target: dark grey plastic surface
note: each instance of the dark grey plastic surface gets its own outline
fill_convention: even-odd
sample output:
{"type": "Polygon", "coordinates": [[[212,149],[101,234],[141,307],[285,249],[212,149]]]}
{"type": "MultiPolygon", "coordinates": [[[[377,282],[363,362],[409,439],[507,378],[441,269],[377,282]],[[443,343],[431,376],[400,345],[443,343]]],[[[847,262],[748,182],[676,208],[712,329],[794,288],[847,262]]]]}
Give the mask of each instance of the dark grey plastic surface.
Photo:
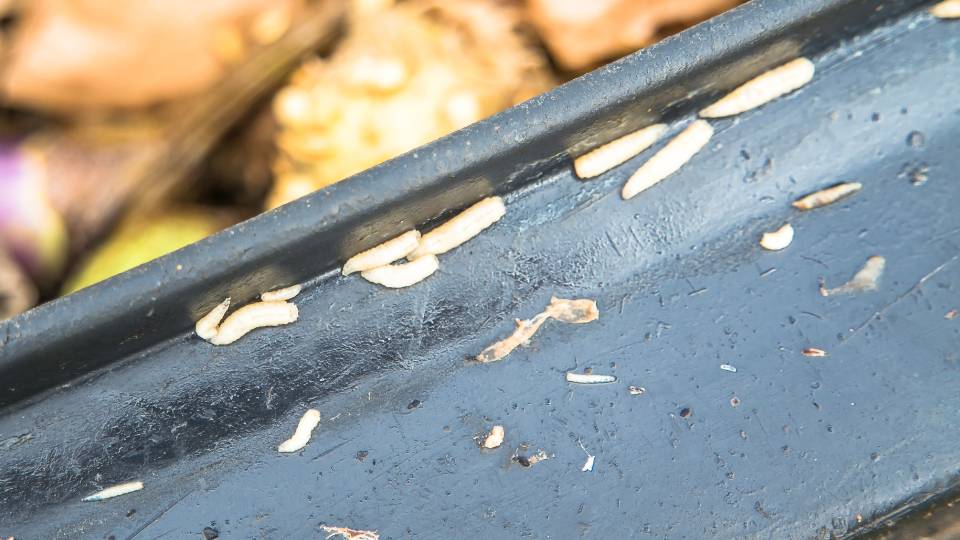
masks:
{"type": "Polygon", "coordinates": [[[385,538],[731,538],[805,538],[849,535],[860,516],[865,522],[952,482],[960,462],[955,417],[960,401],[960,322],[943,316],[960,305],[956,171],[960,168],[960,24],[935,20],[911,2],[798,2],[758,0],[466,130],[144,267],[3,324],[0,364],[8,405],[0,421],[0,535],[30,538],[192,538],[212,526],[225,538],[315,538],[321,523],[376,530],[385,538]],[[736,118],[711,122],[718,131],[707,148],[678,173],[626,203],[618,188],[648,153],[593,181],[575,180],[563,148],[585,149],[666,113],[673,133],[722,90],[798,54],[812,54],[818,73],[809,87],[736,118]],[[441,271],[415,287],[394,292],[334,272],[345,256],[493,192],[507,198],[508,216],[477,238],[441,258],[441,271]],[[228,293],[242,302],[260,291],[308,279],[309,287],[295,299],[302,317],[289,327],[259,330],[229,347],[213,347],[188,333],[195,317],[228,293]],[[548,322],[531,343],[498,364],[474,365],[465,360],[512,330],[512,318],[530,318],[554,296],[597,299],[601,318],[584,326],[548,322]],[[842,284],[876,253],[888,259],[879,290],[852,296],[821,298],[816,283],[842,284]],[[830,207],[801,214],[788,205],[795,197],[842,180],[862,181],[863,191],[830,207]],[[294,456],[275,452],[307,407],[317,407],[324,416],[309,446],[294,456]],[[763,252],[756,243],[760,233],[790,220],[797,238],[785,252],[763,252]],[[81,503],[80,498],[104,486],[143,479],[145,490],[101,503],[81,503]],[[615,384],[583,387],[564,382],[563,371],[587,368],[619,377],[615,384]],[[497,451],[480,451],[473,439],[495,423],[506,426],[506,443],[497,451]],[[526,469],[509,459],[523,442],[553,457],[526,469]],[[913,186],[908,172],[927,166],[927,182],[913,186]],[[580,472],[586,456],[579,443],[597,458],[593,472],[580,472]],[[828,350],[826,358],[803,357],[804,346],[828,350]],[[629,395],[628,385],[644,386],[644,395],[629,395]]]}

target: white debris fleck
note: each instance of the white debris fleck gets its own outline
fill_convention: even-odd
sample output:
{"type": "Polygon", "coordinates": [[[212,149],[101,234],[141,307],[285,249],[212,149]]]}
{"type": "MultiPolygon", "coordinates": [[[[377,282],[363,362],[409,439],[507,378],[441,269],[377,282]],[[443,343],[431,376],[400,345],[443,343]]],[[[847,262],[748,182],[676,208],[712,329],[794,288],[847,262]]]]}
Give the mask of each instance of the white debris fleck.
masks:
{"type": "Polygon", "coordinates": [[[503,443],[505,432],[504,427],[500,425],[495,425],[491,430],[483,442],[482,446],[486,449],[494,449],[499,447],[503,443]]]}
{"type": "Polygon", "coordinates": [[[134,481],[112,486],[88,496],[82,499],[83,502],[91,502],[104,500],[123,495],[143,489],[144,485],[142,481],[134,481]]]}
{"type": "Polygon", "coordinates": [[[708,122],[698,119],[676,136],[648,160],[631,176],[623,187],[621,194],[623,199],[627,200],[656,184],[677,171],[697,154],[709,141],[713,134],[713,129],[708,122]]]}
{"type": "Polygon", "coordinates": [[[587,472],[592,471],[594,466],[595,456],[589,454],[586,460],[580,471],[587,472]]]}
{"type": "Polygon", "coordinates": [[[580,179],[588,179],[598,176],[637,155],[655,143],[667,129],[667,124],[656,124],[638,130],[623,136],[582,155],[574,160],[574,171],[580,179]]]}
{"type": "Polygon", "coordinates": [[[732,116],[760,106],[781,96],[791,92],[805,85],[812,80],[815,70],[815,66],[809,59],[801,57],[770,70],[748,81],[710,106],[700,112],[700,116],[706,118],[716,118],[732,116]]]}
{"type": "Polygon", "coordinates": [[[632,385],[628,387],[628,391],[630,394],[635,396],[644,394],[647,390],[643,387],[632,385]]]}
{"type": "Polygon", "coordinates": [[[723,370],[735,373],[737,372],[737,368],[734,366],[727,364],[722,364],[718,367],[723,370]]]}
{"type": "Polygon", "coordinates": [[[580,384],[603,384],[616,382],[617,378],[614,376],[588,373],[566,372],[565,376],[568,382],[580,384]]]}
{"type": "Polygon", "coordinates": [[[319,411],[315,409],[309,409],[300,420],[293,436],[278,446],[277,451],[283,453],[289,453],[298,451],[307,445],[310,439],[313,431],[319,423],[321,416],[319,411]]]}

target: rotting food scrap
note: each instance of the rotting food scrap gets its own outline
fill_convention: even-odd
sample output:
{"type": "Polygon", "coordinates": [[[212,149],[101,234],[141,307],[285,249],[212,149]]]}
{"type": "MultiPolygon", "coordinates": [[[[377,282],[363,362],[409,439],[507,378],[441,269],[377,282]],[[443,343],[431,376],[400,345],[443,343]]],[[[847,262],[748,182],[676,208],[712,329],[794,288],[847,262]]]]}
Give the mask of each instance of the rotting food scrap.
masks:
{"type": "Polygon", "coordinates": [[[801,351],[804,356],[811,357],[823,357],[827,356],[827,352],[825,350],[817,348],[805,348],[801,351]]]}
{"type": "Polygon", "coordinates": [[[483,442],[482,446],[486,449],[494,449],[499,447],[503,442],[505,433],[502,425],[495,425],[491,430],[483,442]]]}
{"type": "Polygon", "coordinates": [[[760,240],[761,247],[767,250],[774,251],[778,251],[784,249],[790,245],[794,237],[794,229],[788,222],[774,232],[767,232],[763,234],[760,240]]]}
{"type": "Polygon", "coordinates": [[[287,301],[297,296],[302,291],[302,286],[298,284],[287,287],[262,293],[260,296],[261,301],[270,302],[287,301]]]}
{"type": "Polygon", "coordinates": [[[715,103],[700,112],[700,116],[706,118],[716,118],[732,116],[760,106],[781,96],[791,92],[805,85],[812,80],[815,70],[814,64],[808,58],[798,58],[764,73],[743,84],[715,103]]]}
{"type": "Polygon", "coordinates": [[[862,188],[862,184],[858,182],[848,182],[837,184],[828,188],[809,194],[791,203],[793,207],[804,211],[813,209],[828,205],[840,199],[848,196],[858,191],[862,188]]]}
{"type": "Polygon", "coordinates": [[[929,10],[932,15],[938,18],[947,19],[960,18],[960,0],[945,0],[933,6],[929,10]]]}
{"type": "Polygon", "coordinates": [[[630,394],[635,396],[644,394],[646,392],[645,388],[637,386],[632,385],[628,387],[628,391],[630,394]]]}
{"type": "Polygon", "coordinates": [[[622,189],[621,195],[624,200],[628,200],[674,173],[689,161],[708,143],[714,131],[710,124],[703,120],[696,120],[670,141],[639,168],[628,180],[622,189]]]}
{"type": "Polygon", "coordinates": [[[838,287],[829,289],[824,287],[823,283],[820,284],[820,294],[825,297],[835,295],[850,294],[868,291],[877,290],[878,282],[885,268],[885,259],[881,256],[871,256],[867,260],[863,267],[854,275],[852,279],[843,285],[838,287]]]}
{"type": "Polygon", "coordinates": [[[342,274],[345,276],[355,272],[370,270],[390,264],[406,256],[415,250],[419,246],[421,235],[417,230],[411,230],[354,256],[347,260],[342,269],[342,274]]]}
{"type": "Polygon", "coordinates": [[[439,261],[436,256],[427,254],[419,257],[410,262],[399,264],[390,264],[361,272],[361,276],[368,281],[389,288],[402,288],[411,286],[425,279],[437,271],[439,267],[439,261]]]}
{"type": "Polygon", "coordinates": [[[445,253],[461,245],[492,225],[505,215],[506,209],[502,198],[496,196],[483,199],[421,237],[419,246],[409,257],[415,258],[427,255],[437,255],[445,253]]]}
{"type": "Polygon", "coordinates": [[[335,536],[341,536],[347,540],[379,540],[379,535],[376,531],[358,530],[351,529],[344,527],[334,527],[323,525],[321,527],[325,533],[330,533],[324,538],[329,539],[335,536]]]}
{"type": "Polygon", "coordinates": [[[293,436],[278,446],[277,451],[283,453],[288,453],[295,452],[303,448],[309,441],[313,431],[319,423],[321,415],[319,411],[315,409],[309,409],[300,420],[293,436]]]}
{"type": "Polygon", "coordinates": [[[950,320],[955,319],[958,315],[958,310],[954,309],[948,311],[944,316],[945,319],[950,320]]]}
{"type": "Polygon", "coordinates": [[[540,462],[551,458],[541,448],[537,453],[529,457],[517,454],[513,455],[513,460],[524,467],[530,467],[540,462]]]}
{"type": "Polygon", "coordinates": [[[603,384],[616,382],[617,378],[614,376],[589,373],[566,372],[565,377],[567,382],[582,384],[603,384]]]}
{"type": "Polygon", "coordinates": [[[143,489],[144,485],[142,481],[133,481],[109,487],[105,489],[83,498],[82,501],[87,502],[100,501],[123,495],[143,489]]]}
{"type": "Polygon", "coordinates": [[[551,318],[561,322],[573,324],[580,324],[592,322],[599,317],[599,311],[595,301],[588,299],[577,299],[573,300],[554,298],[546,309],[529,320],[516,320],[517,329],[507,338],[488,347],[475,357],[479,363],[487,363],[500,360],[510,354],[515,348],[528,342],[544,323],[551,318]]]}
{"type": "Polygon", "coordinates": [[[577,176],[581,179],[587,179],[595,177],[621,164],[642,152],[656,142],[663,134],[667,128],[666,124],[655,124],[638,130],[614,140],[584,154],[574,160],[574,169],[577,176]]]}

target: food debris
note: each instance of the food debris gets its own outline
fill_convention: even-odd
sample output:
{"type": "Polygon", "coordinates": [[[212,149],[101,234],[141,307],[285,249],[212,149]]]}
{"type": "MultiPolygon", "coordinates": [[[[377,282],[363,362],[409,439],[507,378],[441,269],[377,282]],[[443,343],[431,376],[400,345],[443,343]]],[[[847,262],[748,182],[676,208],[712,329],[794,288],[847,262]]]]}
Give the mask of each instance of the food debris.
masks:
{"type": "Polygon", "coordinates": [[[307,445],[310,439],[313,431],[320,422],[320,412],[315,409],[309,409],[300,420],[293,436],[278,446],[277,451],[283,453],[289,453],[298,451],[307,445]]]}
{"type": "Polygon", "coordinates": [[[298,284],[287,287],[262,293],[260,299],[265,302],[276,301],[284,301],[289,300],[297,296],[302,291],[302,286],[298,284]]]}
{"type": "Polygon", "coordinates": [[[329,539],[335,536],[341,536],[347,540],[379,540],[379,536],[376,531],[358,530],[351,529],[344,527],[334,527],[323,525],[321,527],[325,533],[330,533],[324,538],[329,539]]]}
{"type": "Polygon", "coordinates": [[[641,387],[632,385],[628,387],[628,392],[632,395],[641,395],[645,393],[646,391],[644,387],[641,387]]]}
{"type": "Polygon", "coordinates": [[[355,272],[369,270],[390,264],[406,256],[415,250],[419,246],[421,235],[418,230],[411,230],[354,256],[347,260],[342,269],[342,275],[346,276],[355,272]]]}
{"type": "Polygon", "coordinates": [[[811,357],[823,357],[827,356],[827,352],[825,350],[817,348],[805,348],[801,351],[804,356],[811,357]]]}
{"type": "Polygon", "coordinates": [[[862,188],[862,184],[858,182],[848,182],[837,184],[828,188],[809,194],[793,202],[792,207],[805,211],[817,208],[833,203],[858,191],[862,188]]]}
{"type": "Polygon", "coordinates": [[[736,396],[735,395],[731,397],[730,401],[730,405],[733,407],[737,407],[741,404],[741,400],[736,396]]]}
{"type": "Polygon", "coordinates": [[[761,247],[767,250],[774,251],[778,251],[784,249],[790,245],[794,237],[794,229],[788,222],[774,232],[767,232],[763,234],[760,240],[761,247]]]}
{"type": "Polygon", "coordinates": [[[825,288],[823,283],[820,284],[820,294],[825,297],[834,295],[849,294],[877,290],[878,282],[885,268],[885,259],[881,256],[871,256],[867,260],[863,267],[854,275],[852,279],[843,285],[835,288],[825,288]]]}
{"type": "Polygon", "coordinates": [[[621,164],[642,152],[656,142],[667,129],[667,124],[654,124],[623,136],[582,155],[574,160],[574,169],[577,176],[581,179],[587,179],[595,177],[621,164]]]}
{"type": "Polygon", "coordinates": [[[599,317],[599,312],[595,301],[588,299],[577,299],[573,300],[553,298],[545,310],[529,320],[516,320],[517,329],[507,338],[488,347],[475,357],[479,363],[487,363],[497,361],[507,356],[518,346],[527,344],[532,337],[547,320],[551,318],[561,322],[573,324],[580,324],[592,322],[599,317]]]}
{"type": "Polygon", "coordinates": [[[491,430],[482,443],[483,448],[488,449],[494,449],[499,447],[502,443],[504,439],[504,428],[500,425],[495,425],[491,430]]]}
{"type": "Polygon", "coordinates": [[[231,300],[228,296],[226,299],[216,306],[206,315],[197,321],[195,328],[195,333],[204,340],[209,340],[217,334],[217,328],[219,324],[224,317],[230,305],[231,300]]]}
{"type": "Polygon", "coordinates": [[[530,467],[542,461],[550,459],[550,458],[541,448],[536,454],[528,457],[517,454],[514,455],[512,459],[516,462],[525,467],[530,467]]]}
{"type": "Polygon", "coordinates": [[[133,481],[109,487],[86,497],[81,500],[84,502],[100,501],[123,495],[143,489],[144,485],[142,481],[133,481]]]}
{"type": "Polygon", "coordinates": [[[697,120],[675,137],[640,167],[629,179],[623,187],[621,194],[623,199],[627,200],[649,188],[680,169],[685,164],[708,143],[713,134],[713,128],[705,120],[697,120]]]}
{"type": "Polygon", "coordinates": [[[361,272],[361,276],[368,281],[390,288],[402,288],[414,285],[432,275],[439,267],[439,261],[435,255],[428,254],[418,257],[407,263],[395,264],[390,264],[361,272]]]}
{"type": "Polygon", "coordinates": [[[567,381],[568,382],[580,384],[603,384],[616,382],[617,378],[614,376],[589,373],[566,372],[565,376],[567,381]]]}
{"type": "Polygon", "coordinates": [[[805,85],[812,80],[815,70],[814,64],[808,59],[801,57],[770,70],[754,78],[740,86],[712,105],[702,110],[700,116],[706,118],[717,118],[735,115],[760,106],[781,96],[791,92],[805,85]]]}
{"type": "Polygon", "coordinates": [[[685,407],[680,410],[679,415],[680,417],[685,418],[689,418],[692,414],[692,409],[688,407],[685,407]]]}
{"type": "Polygon", "coordinates": [[[958,315],[958,310],[954,309],[948,311],[944,316],[945,319],[950,320],[955,319],[958,315]]]}
{"type": "Polygon", "coordinates": [[[960,18],[960,0],[945,0],[931,7],[929,11],[932,15],[938,18],[947,19],[960,18]]]}
{"type": "MultiPolygon", "coordinates": [[[[296,305],[285,302],[255,302],[242,307],[229,316],[215,330],[214,335],[206,340],[215,345],[226,345],[236,341],[249,332],[258,328],[285,325],[296,321],[298,317],[298,309],[296,305]]],[[[215,311],[221,307],[219,305],[215,311]]]]}
{"type": "Polygon", "coordinates": [[[477,235],[482,231],[492,225],[505,215],[506,210],[502,198],[495,196],[486,198],[476,203],[451,219],[422,236],[419,247],[410,255],[414,258],[430,254],[436,255],[441,254],[461,245],[477,235]]]}
{"type": "Polygon", "coordinates": [[[735,373],[737,372],[737,368],[734,366],[727,364],[722,364],[718,367],[723,370],[735,373]]]}

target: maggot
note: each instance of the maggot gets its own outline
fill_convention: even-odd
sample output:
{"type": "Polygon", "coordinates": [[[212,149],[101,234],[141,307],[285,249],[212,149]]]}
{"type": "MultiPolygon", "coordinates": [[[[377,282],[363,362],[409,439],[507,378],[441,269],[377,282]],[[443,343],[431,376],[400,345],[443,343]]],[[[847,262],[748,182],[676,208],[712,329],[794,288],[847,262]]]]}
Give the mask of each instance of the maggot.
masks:
{"type": "Polygon", "coordinates": [[[821,282],[820,289],[820,294],[824,297],[845,294],[850,294],[868,291],[876,290],[878,285],[879,280],[882,275],[885,268],[885,258],[881,256],[871,256],[867,260],[862,268],[845,284],[834,288],[826,288],[821,282]]]}
{"type": "Polygon", "coordinates": [[[767,250],[776,251],[784,249],[791,244],[794,237],[794,229],[788,222],[775,231],[764,233],[760,240],[761,247],[767,250]]]}
{"type": "Polygon", "coordinates": [[[943,19],[947,19],[960,18],[960,0],[944,0],[931,7],[929,11],[935,17],[943,19]]]}
{"type": "Polygon", "coordinates": [[[401,264],[390,264],[362,272],[361,276],[368,281],[390,288],[401,288],[410,286],[419,282],[433,274],[439,267],[439,261],[436,256],[428,254],[414,259],[410,262],[401,264]]]}
{"type": "Polygon", "coordinates": [[[566,372],[565,377],[568,382],[580,384],[603,384],[616,382],[617,378],[614,376],[588,373],[566,372]]]}
{"type": "Polygon", "coordinates": [[[466,242],[497,221],[504,215],[506,210],[502,198],[495,196],[486,198],[476,203],[448,221],[422,236],[419,247],[407,258],[416,258],[429,254],[438,255],[446,252],[466,242]]]}
{"type": "Polygon", "coordinates": [[[825,350],[817,348],[804,348],[801,352],[804,356],[811,357],[823,357],[827,356],[827,352],[825,350]]]}
{"type": "Polygon", "coordinates": [[[862,184],[858,182],[847,182],[834,185],[807,195],[798,199],[792,203],[792,207],[805,211],[821,207],[832,203],[840,199],[850,195],[858,191],[862,188],[862,184]]]}
{"type": "Polygon", "coordinates": [[[87,502],[99,501],[108,499],[133,492],[138,491],[143,489],[144,485],[142,481],[134,481],[112,486],[83,498],[82,501],[87,502]]]}
{"type": "Polygon", "coordinates": [[[297,296],[302,291],[302,286],[298,284],[287,287],[262,293],[260,297],[261,300],[266,302],[273,301],[284,301],[289,300],[297,296]]]}
{"type": "Polygon", "coordinates": [[[713,133],[713,128],[705,120],[697,120],[675,137],[640,167],[629,179],[623,187],[621,192],[622,198],[626,200],[649,188],[680,169],[685,164],[708,143],[713,133]]]}
{"type": "Polygon", "coordinates": [[[574,160],[574,169],[577,176],[581,179],[587,179],[595,177],[621,164],[642,152],[656,142],[667,129],[667,124],[654,124],[618,138],[582,155],[574,160]]]}
{"type": "Polygon", "coordinates": [[[197,335],[203,339],[208,341],[217,334],[217,327],[223,319],[230,305],[231,300],[228,296],[226,299],[216,306],[207,314],[197,321],[195,325],[195,331],[197,335]]]}
{"type": "Polygon", "coordinates": [[[313,431],[320,422],[320,412],[315,409],[309,409],[300,420],[293,436],[278,446],[277,451],[283,453],[289,453],[298,451],[304,447],[309,441],[313,431]]]}
{"type": "Polygon", "coordinates": [[[760,106],[781,96],[791,92],[805,85],[812,80],[815,70],[814,64],[808,59],[801,57],[774,68],[750,80],[700,112],[700,116],[706,118],[717,118],[735,115],[760,106]]]}
{"type": "Polygon", "coordinates": [[[256,302],[244,306],[233,313],[220,325],[215,334],[208,341],[215,345],[226,345],[234,342],[249,332],[257,328],[277,326],[289,324],[297,320],[298,316],[298,310],[296,305],[285,302],[256,302]]]}
{"type": "Polygon", "coordinates": [[[505,433],[502,425],[495,425],[491,430],[482,443],[482,447],[486,449],[494,449],[499,447],[503,442],[505,433]]]}
{"type": "Polygon", "coordinates": [[[347,260],[342,269],[342,274],[345,276],[355,272],[369,270],[390,264],[406,256],[419,247],[421,235],[418,230],[411,230],[354,256],[347,260]]]}

